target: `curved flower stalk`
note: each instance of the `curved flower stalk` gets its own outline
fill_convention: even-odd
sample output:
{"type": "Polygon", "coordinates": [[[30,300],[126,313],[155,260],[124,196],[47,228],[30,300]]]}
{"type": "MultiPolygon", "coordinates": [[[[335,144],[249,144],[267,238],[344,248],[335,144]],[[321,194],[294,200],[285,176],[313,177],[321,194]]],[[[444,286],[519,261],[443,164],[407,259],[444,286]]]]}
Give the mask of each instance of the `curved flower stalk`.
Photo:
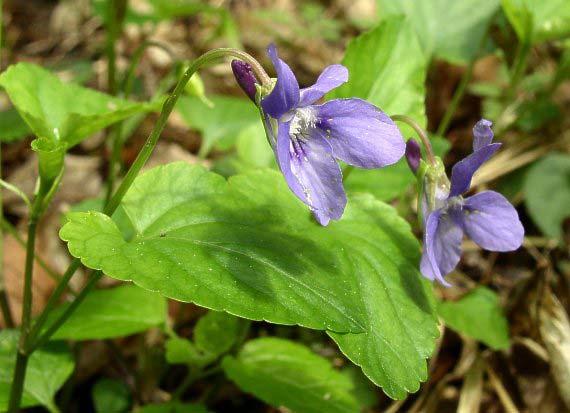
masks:
{"type": "MultiPolygon", "coordinates": [[[[289,66],[279,58],[275,46],[270,44],[268,51],[277,75],[276,81],[271,91],[258,86],[255,100],[260,106],[269,142],[273,149],[280,169],[293,193],[310,208],[320,225],[327,225],[331,219],[336,220],[342,216],[347,200],[343,186],[341,169],[337,160],[362,168],[380,168],[397,162],[404,155],[405,145],[401,133],[391,118],[373,105],[361,99],[335,99],[322,104],[316,104],[325,94],[348,81],[348,71],[344,66],[336,64],[326,67],[312,87],[300,88],[296,78],[289,66]]],[[[248,82],[247,67],[232,66],[239,83],[247,94],[252,99],[251,77],[248,82]]]]}
{"type": "MultiPolygon", "coordinates": [[[[420,165],[417,175],[423,190],[421,195],[420,206],[424,231],[424,247],[420,266],[422,274],[428,279],[437,281],[446,286],[450,286],[444,277],[454,269],[459,261],[461,253],[461,244],[464,233],[483,249],[500,252],[513,251],[521,246],[524,235],[524,229],[514,208],[505,197],[495,191],[484,191],[467,198],[463,196],[470,188],[472,178],[475,173],[500,147],[501,143],[493,143],[492,123],[484,119],[475,124],[474,130],[473,153],[453,166],[450,182],[445,174],[441,160],[437,159],[435,165],[420,165]]],[[[412,166],[417,155],[413,143],[408,143],[409,162],[412,166]]]]}

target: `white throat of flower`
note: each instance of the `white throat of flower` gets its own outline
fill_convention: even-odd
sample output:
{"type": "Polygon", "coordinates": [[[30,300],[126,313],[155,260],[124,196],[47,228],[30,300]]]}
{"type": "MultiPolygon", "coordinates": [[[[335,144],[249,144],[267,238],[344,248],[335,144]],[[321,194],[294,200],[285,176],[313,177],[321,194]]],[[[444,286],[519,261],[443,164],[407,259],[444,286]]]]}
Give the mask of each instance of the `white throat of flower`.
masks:
{"type": "Polygon", "coordinates": [[[300,141],[305,142],[310,136],[311,130],[315,127],[317,120],[316,110],[311,107],[306,107],[302,108],[299,108],[292,111],[292,116],[290,126],[290,136],[292,140],[296,141],[300,141]]]}

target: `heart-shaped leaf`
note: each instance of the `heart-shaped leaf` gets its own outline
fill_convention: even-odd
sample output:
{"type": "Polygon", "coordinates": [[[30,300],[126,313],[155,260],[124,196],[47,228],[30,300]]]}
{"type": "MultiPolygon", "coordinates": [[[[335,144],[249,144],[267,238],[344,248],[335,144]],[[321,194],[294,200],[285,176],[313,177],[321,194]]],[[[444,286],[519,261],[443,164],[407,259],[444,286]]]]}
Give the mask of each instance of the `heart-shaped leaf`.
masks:
{"type": "MultiPolygon", "coordinates": [[[[166,301],[162,296],[145,290],[133,285],[125,285],[116,288],[92,291],[53,336],[54,339],[84,340],[105,339],[126,336],[144,331],[150,328],[164,324],[166,320],[166,301]]],[[[56,319],[66,308],[67,304],[55,309],[50,319],[56,319]]]]}
{"type": "Polygon", "coordinates": [[[235,344],[243,337],[247,330],[248,323],[244,320],[228,314],[224,312],[210,311],[206,315],[199,319],[194,329],[193,334],[194,341],[174,336],[169,338],[166,344],[166,358],[169,363],[176,364],[185,364],[203,366],[213,362],[222,355],[230,351],[235,344]]]}
{"type": "MultiPolygon", "coordinates": [[[[21,407],[27,407],[42,404],[52,411],[57,411],[53,398],[55,394],[71,374],[74,368],[73,358],[66,345],[60,342],[51,342],[32,354],[28,362],[21,407]]],[[[19,332],[15,330],[2,330],[0,334],[0,411],[7,411],[9,399],[19,337],[19,332]]]]}
{"type": "Polygon", "coordinates": [[[5,90],[22,117],[36,136],[56,142],[61,142],[66,149],[70,148],[94,133],[112,124],[137,113],[157,109],[157,104],[136,103],[117,98],[71,83],[64,83],[57,76],[41,67],[28,63],[19,63],[11,66],[0,75],[0,84],[5,90]]]}
{"type": "Polygon", "coordinates": [[[437,331],[431,287],[418,272],[419,246],[407,223],[398,217],[394,209],[366,195],[352,197],[343,219],[325,228],[313,222],[305,206],[290,193],[282,176],[275,171],[266,170],[235,176],[228,181],[197,166],[174,163],[151,170],[137,178],[122,204],[135,227],[136,235],[130,242],[125,241],[115,223],[105,215],[95,212],[68,214],[69,221],[61,230],[60,236],[68,242],[70,252],[90,268],[102,269],[109,276],[123,280],[132,280],[138,285],[177,300],[194,302],[199,305],[251,319],[283,324],[296,324],[317,329],[356,334],[333,334],[345,354],[362,367],[365,373],[394,397],[403,397],[406,390],[415,390],[426,376],[425,359],[432,351],[437,331]]]}
{"type": "Polygon", "coordinates": [[[194,330],[194,341],[198,350],[206,354],[213,359],[229,351],[243,334],[247,323],[243,320],[223,312],[210,311],[206,315],[199,319],[194,330]]]}
{"type": "Polygon", "coordinates": [[[359,36],[349,42],[342,64],[348,68],[350,76],[347,83],[331,92],[329,99],[358,97],[369,101],[377,106],[389,115],[402,114],[408,115],[424,127],[426,123],[424,102],[425,96],[425,82],[428,61],[417,40],[410,20],[400,17],[393,17],[384,21],[374,29],[359,36]]]}
{"type": "Polygon", "coordinates": [[[478,287],[457,301],[449,301],[441,302],[438,307],[438,312],[448,326],[458,332],[481,341],[494,349],[505,349],[509,347],[509,333],[508,322],[500,305],[499,298],[496,293],[489,289],[484,287],[478,287]]]}
{"type": "Polygon", "coordinates": [[[277,338],[261,338],[247,342],[236,357],[226,356],[223,361],[222,366],[227,376],[237,384],[242,390],[251,393],[275,407],[284,406],[293,411],[301,413],[360,413],[360,407],[353,393],[353,385],[350,378],[333,369],[330,362],[304,346],[291,341],[277,338]]]}
{"type": "Polygon", "coordinates": [[[404,15],[409,17],[424,52],[429,57],[434,56],[447,60],[453,63],[466,63],[476,55],[479,49],[482,38],[485,34],[492,17],[498,10],[500,6],[500,0],[487,0],[483,1],[475,0],[433,0],[425,1],[403,0],[377,0],[378,8],[378,14],[382,19],[392,15],[404,15]]]}

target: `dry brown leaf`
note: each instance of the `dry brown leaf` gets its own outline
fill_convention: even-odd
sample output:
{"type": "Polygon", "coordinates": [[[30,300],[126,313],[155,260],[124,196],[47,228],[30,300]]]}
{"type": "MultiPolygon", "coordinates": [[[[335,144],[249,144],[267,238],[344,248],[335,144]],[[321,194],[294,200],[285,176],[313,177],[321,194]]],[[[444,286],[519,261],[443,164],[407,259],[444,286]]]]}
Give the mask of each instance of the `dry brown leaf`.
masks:
{"type": "MultiPolygon", "coordinates": [[[[15,239],[10,236],[5,236],[3,245],[4,253],[4,274],[6,290],[15,324],[19,326],[22,307],[22,297],[24,276],[24,266],[26,254],[25,250],[15,239]]],[[[42,310],[54,287],[55,282],[36,262],[34,265],[34,270],[32,290],[33,294],[32,309],[32,315],[38,314],[42,310]]],[[[36,241],[37,250],[42,250],[42,245],[39,239],[36,241]]],[[[3,321],[0,316],[0,326],[4,326],[3,321]]]]}
{"type": "Polygon", "coordinates": [[[201,159],[187,151],[179,145],[175,143],[163,142],[159,142],[156,147],[151,157],[145,166],[144,170],[150,169],[156,166],[176,161],[183,161],[192,164],[199,164],[208,168],[211,166],[211,162],[207,160],[201,159]]]}

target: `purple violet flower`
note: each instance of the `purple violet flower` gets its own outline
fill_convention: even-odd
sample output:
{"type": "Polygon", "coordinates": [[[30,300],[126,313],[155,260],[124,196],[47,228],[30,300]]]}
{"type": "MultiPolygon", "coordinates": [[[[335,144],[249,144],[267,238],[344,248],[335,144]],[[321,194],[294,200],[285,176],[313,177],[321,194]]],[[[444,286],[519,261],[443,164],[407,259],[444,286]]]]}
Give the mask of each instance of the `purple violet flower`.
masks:
{"type": "Polygon", "coordinates": [[[524,231],[516,210],[505,197],[495,191],[484,191],[464,199],[463,194],[469,190],[472,178],[477,169],[497,151],[502,144],[492,143],[493,135],[490,121],[483,119],[476,124],[474,130],[473,153],[452,167],[451,184],[439,185],[433,189],[434,195],[430,203],[424,199],[422,206],[424,222],[424,248],[420,266],[422,274],[430,280],[437,280],[445,286],[451,285],[443,278],[455,268],[460,258],[463,233],[470,238],[483,249],[500,252],[513,251],[520,247],[523,241],[524,231]]]}
{"type": "Polygon", "coordinates": [[[361,99],[335,99],[320,105],[314,104],[331,90],[348,81],[348,69],[338,64],[326,67],[313,86],[301,89],[290,67],[278,57],[276,47],[271,44],[267,50],[277,74],[277,81],[272,91],[262,99],[261,106],[266,118],[265,123],[269,139],[275,153],[280,169],[293,193],[309,207],[320,224],[327,225],[331,219],[339,219],[342,215],[347,201],[342,180],[342,173],[337,161],[364,168],[379,168],[397,162],[404,154],[405,144],[400,132],[393,121],[377,107],[361,99]]]}

